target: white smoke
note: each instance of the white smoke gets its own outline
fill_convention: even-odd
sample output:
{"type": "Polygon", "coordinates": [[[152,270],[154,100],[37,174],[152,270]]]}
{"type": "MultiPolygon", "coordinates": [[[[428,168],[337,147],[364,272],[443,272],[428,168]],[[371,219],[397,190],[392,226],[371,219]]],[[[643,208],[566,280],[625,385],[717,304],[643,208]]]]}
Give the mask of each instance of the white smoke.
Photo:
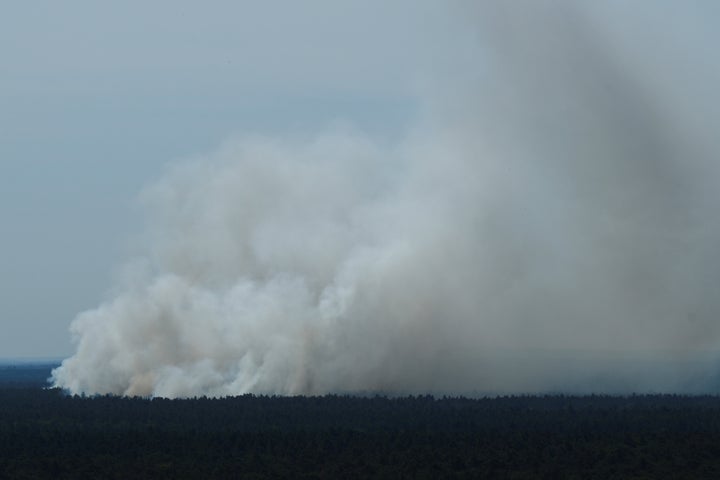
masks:
{"type": "Polygon", "coordinates": [[[130,264],[112,299],[76,318],[71,327],[78,351],[53,372],[55,384],[72,392],[167,396],[228,395],[244,393],[407,392],[471,392],[708,390],[717,379],[712,363],[720,338],[719,182],[718,101],[711,94],[719,75],[705,38],[683,38],[683,29],[700,18],[685,8],[639,16],[637,8],[576,2],[495,2],[467,4],[456,27],[463,42],[449,49],[423,114],[402,140],[387,145],[350,129],[335,129],[306,140],[246,136],[229,141],[215,153],[176,166],[142,195],[149,212],[146,256],[130,264]]]}

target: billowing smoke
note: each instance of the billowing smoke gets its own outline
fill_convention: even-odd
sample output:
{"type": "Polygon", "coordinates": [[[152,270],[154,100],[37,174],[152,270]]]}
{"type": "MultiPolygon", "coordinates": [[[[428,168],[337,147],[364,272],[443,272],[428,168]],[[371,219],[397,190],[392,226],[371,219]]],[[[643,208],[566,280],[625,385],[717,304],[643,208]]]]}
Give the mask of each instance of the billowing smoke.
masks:
{"type": "Polygon", "coordinates": [[[167,396],[226,395],[246,393],[312,394],[329,392],[460,393],[559,391],[705,391],[718,386],[715,362],[720,342],[720,195],[718,63],[699,2],[631,2],[497,1],[460,5],[453,34],[429,62],[441,70],[426,84],[425,107],[401,141],[378,141],[350,128],[336,128],[310,138],[238,137],[208,156],[176,165],[142,195],[149,214],[145,256],[130,263],[109,301],[80,315],[71,324],[78,351],[53,372],[55,384],[72,392],[167,396]]]}

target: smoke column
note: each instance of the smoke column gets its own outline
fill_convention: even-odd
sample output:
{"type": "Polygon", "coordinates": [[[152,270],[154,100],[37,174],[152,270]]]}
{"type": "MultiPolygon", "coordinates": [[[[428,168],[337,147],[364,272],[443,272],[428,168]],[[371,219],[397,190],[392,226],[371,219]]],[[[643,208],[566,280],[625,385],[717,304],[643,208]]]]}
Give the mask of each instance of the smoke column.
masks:
{"type": "Polygon", "coordinates": [[[78,351],[52,373],[55,385],[73,392],[176,397],[246,393],[315,394],[330,392],[410,393],[708,391],[719,385],[716,364],[720,335],[720,194],[718,64],[705,4],[695,2],[599,2],[528,1],[455,4],[452,31],[428,61],[438,70],[426,84],[422,111],[401,141],[381,142],[348,128],[331,129],[310,139],[240,136],[205,157],[177,164],[142,194],[148,213],[145,254],[129,263],[109,298],[97,308],[80,314],[71,325],[78,351]]]}

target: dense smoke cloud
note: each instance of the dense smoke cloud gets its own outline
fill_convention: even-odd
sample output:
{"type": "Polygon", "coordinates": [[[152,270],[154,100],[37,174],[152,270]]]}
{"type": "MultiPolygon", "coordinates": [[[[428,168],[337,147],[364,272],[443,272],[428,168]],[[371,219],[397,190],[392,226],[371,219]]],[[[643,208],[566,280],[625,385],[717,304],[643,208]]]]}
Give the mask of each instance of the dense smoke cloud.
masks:
{"type": "Polygon", "coordinates": [[[555,391],[705,391],[717,386],[714,362],[720,337],[719,194],[718,101],[710,92],[719,78],[706,37],[683,35],[702,20],[701,10],[664,4],[650,12],[609,2],[497,2],[473,2],[461,8],[447,52],[434,60],[440,70],[428,84],[423,113],[398,142],[379,142],[349,128],[335,128],[309,139],[243,136],[229,141],[215,153],[176,166],[142,195],[149,212],[146,256],[130,264],[110,300],[76,318],[72,325],[78,351],[53,373],[55,384],[72,392],[167,396],[224,395],[246,393],[312,394],[329,392],[460,393],[555,391]]]}

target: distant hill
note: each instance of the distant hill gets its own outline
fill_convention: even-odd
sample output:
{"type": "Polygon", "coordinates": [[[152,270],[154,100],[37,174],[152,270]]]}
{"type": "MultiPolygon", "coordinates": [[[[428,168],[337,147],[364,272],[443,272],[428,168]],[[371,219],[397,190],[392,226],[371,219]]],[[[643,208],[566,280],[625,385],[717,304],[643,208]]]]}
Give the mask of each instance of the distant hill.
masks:
{"type": "Polygon", "coordinates": [[[42,361],[9,360],[5,361],[0,361],[0,388],[25,387],[44,387],[49,386],[48,380],[53,369],[59,366],[60,362],[56,361],[42,361]]]}

